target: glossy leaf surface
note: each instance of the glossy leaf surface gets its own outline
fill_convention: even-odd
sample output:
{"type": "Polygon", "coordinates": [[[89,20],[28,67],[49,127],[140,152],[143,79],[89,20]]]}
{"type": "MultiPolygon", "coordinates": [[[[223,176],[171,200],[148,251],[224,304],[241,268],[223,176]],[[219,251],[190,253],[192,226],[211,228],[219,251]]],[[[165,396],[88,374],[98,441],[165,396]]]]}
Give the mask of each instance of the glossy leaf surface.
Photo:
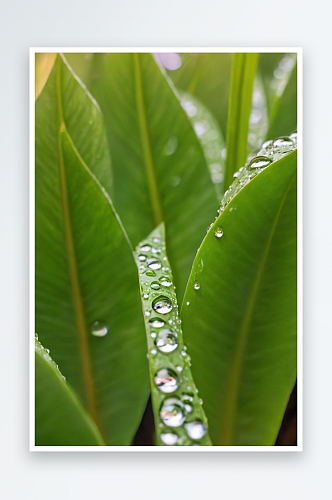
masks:
{"type": "Polygon", "coordinates": [[[96,175],[107,184],[106,170],[103,161],[108,157],[100,113],[91,99],[73,77],[62,60],[58,59],[57,64],[36,104],[36,329],[43,344],[50,349],[61,370],[97,424],[107,444],[129,445],[139,424],[148,396],[148,379],[145,342],[136,267],[128,241],[121,224],[105,191],[83,161],[83,156],[90,161],[96,175]],[[74,143],[65,130],[67,123],[78,144],[74,143]],[[100,339],[94,335],[102,334],[104,322],[110,330],[100,339]],[[85,101],[84,111],[76,100],[85,101]]]}
{"type": "Polygon", "coordinates": [[[105,118],[114,171],[115,193],[114,203],[134,247],[163,220],[166,228],[168,253],[177,287],[178,296],[182,297],[196,251],[204,235],[207,225],[215,210],[216,201],[213,187],[202,150],[194,131],[171,86],[150,54],[109,54],[96,94],[105,118]],[[195,220],[195,231],[191,225],[191,220],[195,220]]]}
{"type": "Polygon", "coordinates": [[[296,150],[269,166],[242,188],[226,206],[207,234],[195,259],[183,302],[181,314],[185,341],[192,359],[192,371],[204,402],[204,407],[208,418],[211,437],[214,445],[273,445],[277,435],[286,405],[296,377],[296,150]],[[194,288],[195,281],[199,283],[199,289],[194,288]]]}
{"type": "Polygon", "coordinates": [[[247,157],[247,148],[249,124],[249,119],[252,101],[252,93],[256,70],[258,55],[253,53],[237,53],[233,55],[231,83],[229,99],[226,145],[227,154],[226,155],[225,180],[225,190],[229,187],[233,179],[233,174],[243,166],[247,157]]]}
{"type": "Polygon", "coordinates": [[[136,248],[135,255],[141,285],[142,305],[144,313],[147,339],[151,390],[155,424],[157,445],[166,446],[192,446],[196,445],[205,446],[211,446],[211,441],[208,434],[208,424],[197,389],[192,376],[190,358],[187,353],[187,348],[184,344],[173,278],[166,252],[165,243],[165,230],[162,223],[146,238],[136,248]]]}
{"type": "Polygon", "coordinates": [[[74,392],[66,382],[47,352],[37,340],[36,342],[35,357],[35,446],[98,446],[105,445],[96,426],[85,410],[74,392]]]}

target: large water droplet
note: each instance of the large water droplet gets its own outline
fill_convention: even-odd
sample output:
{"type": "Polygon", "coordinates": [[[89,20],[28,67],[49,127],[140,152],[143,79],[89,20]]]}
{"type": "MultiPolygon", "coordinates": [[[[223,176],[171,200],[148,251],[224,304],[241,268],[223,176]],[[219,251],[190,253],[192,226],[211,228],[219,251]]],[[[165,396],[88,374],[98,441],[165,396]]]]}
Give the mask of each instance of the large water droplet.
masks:
{"type": "Polygon", "coordinates": [[[167,445],[174,445],[176,444],[178,440],[178,435],[173,432],[170,431],[166,431],[160,434],[160,438],[163,443],[167,445]]]}
{"type": "Polygon", "coordinates": [[[279,147],[292,146],[293,144],[293,140],[286,136],[285,136],[277,138],[273,142],[273,146],[279,148],[279,147]]]}
{"type": "Polygon", "coordinates": [[[149,321],[149,325],[155,328],[159,328],[163,327],[165,323],[162,319],[158,318],[151,318],[149,321]]]}
{"type": "Polygon", "coordinates": [[[142,246],[141,245],[140,250],[143,252],[149,252],[151,250],[151,246],[147,244],[146,244],[142,246]]]}
{"type": "Polygon", "coordinates": [[[164,296],[160,296],[154,300],[152,304],[153,309],[158,313],[161,314],[165,314],[169,313],[172,309],[172,305],[170,299],[164,296]]]}
{"type": "Polygon", "coordinates": [[[161,268],[161,262],[156,258],[150,258],[148,259],[147,260],[147,267],[149,267],[151,269],[156,270],[161,268]]]}
{"type": "Polygon", "coordinates": [[[109,330],[109,326],[105,321],[101,320],[93,322],[90,328],[91,334],[97,337],[103,337],[107,334],[109,330]]]}
{"type": "Polygon", "coordinates": [[[163,368],[157,372],[154,378],[154,382],[160,391],[164,393],[171,393],[177,390],[179,382],[178,378],[176,374],[173,370],[167,368],[163,368]]]}
{"type": "Polygon", "coordinates": [[[196,420],[185,424],[185,428],[187,432],[189,437],[194,440],[199,440],[203,438],[206,433],[206,428],[204,424],[200,420],[196,420]]]}
{"type": "Polygon", "coordinates": [[[251,160],[249,164],[249,168],[262,168],[267,167],[271,162],[272,164],[272,160],[265,156],[257,156],[251,160]]]}
{"type": "Polygon", "coordinates": [[[158,333],[158,335],[156,341],[156,345],[161,352],[164,353],[171,353],[178,347],[177,336],[171,329],[167,328],[162,330],[158,333]]]}
{"type": "Polygon", "coordinates": [[[147,270],[145,274],[150,277],[155,277],[156,275],[156,274],[153,270],[149,270],[148,272],[147,270]]]}
{"type": "Polygon", "coordinates": [[[195,290],[199,290],[200,289],[200,285],[198,281],[195,281],[194,285],[193,285],[195,290]]]}
{"type": "Polygon", "coordinates": [[[153,290],[159,290],[160,288],[160,284],[156,281],[155,281],[150,284],[152,285],[150,285],[153,290]]]}
{"type": "Polygon", "coordinates": [[[290,135],[290,139],[294,140],[292,141],[297,141],[297,131],[295,131],[290,135]]]}
{"type": "Polygon", "coordinates": [[[167,426],[172,427],[178,427],[182,425],[186,418],[184,407],[183,403],[179,399],[175,398],[170,398],[165,400],[162,404],[160,412],[160,416],[163,421],[167,426]]]}
{"type": "Polygon", "coordinates": [[[160,281],[160,283],[164,286],[168,287],[172,285],[172,281],[170,280],[171,279],[165,276],[162,276],[159,281],[160,281]]]}
{"type": "Polygon", "coordinates": [[[219,238],[223,236],[223,231],[219,226],[215,231],[215,233],[214,233],[217,238],[219,238]]]}

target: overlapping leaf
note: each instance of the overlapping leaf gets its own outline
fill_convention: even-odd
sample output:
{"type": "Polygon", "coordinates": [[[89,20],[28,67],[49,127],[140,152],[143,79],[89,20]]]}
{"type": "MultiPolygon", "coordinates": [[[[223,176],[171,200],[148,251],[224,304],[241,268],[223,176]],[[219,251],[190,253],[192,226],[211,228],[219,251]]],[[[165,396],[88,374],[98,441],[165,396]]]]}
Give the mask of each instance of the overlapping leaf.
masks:
{"type": "Polygon", "coordinates": [[[114,171],[115,193],[115,205],[132,243],[136,245],[159,224],[164,221],[166,228],[168,253],[177,287],[178,297],[182,296],[194,256],[205,232],[207,224],[213,213],[216,205],[214,191],[201,147],[192,127],[173,90],[150,54],[109,54],[104,73],[99,82],[96,94],[104,115],[111,152],[114,171]],[[191,225],[191,220],[195,220],[195,230],[191,225]]]}
{"type": "Polygon", "coordinates": [[[144,330],[141,311],[136,267],[127,238],[105,190],[111,190],[109,159],[100,112],[89,96],[75,79],[63,59],[58,58],[56,65],[36,105],[36,328],[42,341],[51,351],[61,370],[97,424],[107,444],[129,444],[139,424],[148,396],[148,379],[144,330]],[[110,329],[106,336],[99,338],[91,334],[91,330],[100,335],[110,329]],[[94,173],[94,177],[84,163],[84,157],[94,173]],[[71,139],[65,130],[66,126],[71,132],[71,139]]]}
{"type": "Polygon", "coordinates": [[[65,381],[46,349],[45,350],[36,339],[35,358],[35,446],[100,446],[104,444],[96,425],[87,413],[78,399],[76,395],[65,381]]]}
{"type": "Polygon", "coordinates": [[[209,422],[211,439],[215,445],[273,445],[276,438],[286,405],[296,377],[296,150],[273,163],[242,188],[229,203],[208,232],[195,259],[181,311],[185,341],[193,362],[192,371],[204,401],[204,406],[209,422]]]}

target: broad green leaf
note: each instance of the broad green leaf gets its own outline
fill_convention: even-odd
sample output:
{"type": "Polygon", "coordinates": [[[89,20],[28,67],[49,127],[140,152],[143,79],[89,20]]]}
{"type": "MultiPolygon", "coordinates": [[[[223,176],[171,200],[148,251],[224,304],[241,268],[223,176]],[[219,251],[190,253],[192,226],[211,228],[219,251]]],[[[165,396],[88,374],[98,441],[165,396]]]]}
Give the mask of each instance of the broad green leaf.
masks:
{"type": "Polygon", "coordinates": [[[64,55],[68,63],[75,73],[86,86],[93,96],[95,95],[95,87],[97,82],[100,77],[103,67],[105,61],[107,57],[107,53],[65,53],[64,55]]]}
{"type": "Polygon", "coordinates": [[[142,299],[142,306],[144,313],[147,339],[152,400],[156,432],[156,439],[157,445],[195,446],[194,445],[208,446],[212,445],[207,430],[207,420],[191,372],[190,358],[184,345],[176,295],[170,266],[166,253],[164,224],[161,224],[146,238],[136,247],[135,258],[139,271],[142,299]]]}
{"type": "Polygon", "coordinates": [[[230,186],[233,180],[233,174],[243,166],[247,157],[247,146],[249,123],[252,99],[252,92],[256,71],[257,61],[258,55],[253,53],[237,53],[233,55],[233,61],[228,113],[227,134],[225,184],[226,189],[230,186]]]}
{"type": "Polygon", "coordinates": [[[115,197],[114,203],[134,247],[160,223],[164,221],[166,229],[168,253],[177,287],[178,296],[182,297],[194,256],[206,230],[207,224],[212,216],[216,204],[214,190],[201,147],[192,127],[173,90],[157,65],[151,54],[109,54],[96,94],[104,115],[110,147],[114,172],[115,197]],[[195,219],[195,230],[191,225],[195,219]]]}
{"type": "Polygon", "coordinates": [[[138,426],[148,397],[148,379],[145,343],[136,267],[128,240],[104,188],[90,172],[83,160],[83,156],[91,161],[95,173],[105,180],[102,159],[108,158],[99,110],[72,76],[62,59],[58,58],[56,67],[36,104],[36,328],[43,344],[50,349],[60,368],[96,423],[107,445],[129,445],[138,426]],[[67,123],[79,146],[80,150],[66,132],[67,123]],[[64,118],[60,132],[59,118],[64,118]]]}
{"type": "Polygon", "coordinates": [[[224,138],[217,121],[212,114],[198,99],[187,93],[180,92],[181,102],[182,107],[186,112],[193,126],[197,136],[201,144],[203,151],[210,173],[211,179],[214,185],[217,198],[221,200],[223,193],[225,160],[226,152],[224,138]]]}
{"type": "Polygon", "coordinates": [[[277,97],[271,110],[269,127],[266,138],[288,135],[297,129],[297,67],[296,63],[292,70],[287,83],[281,95],[277,97]]]}
{"type": "Polygon", "coordinates": [[[85,410],[72,389],[66,382],[46,349],[36,339],[35,344],[35,446],[101,446],[105,444],[94,422],[85,410]]]}
{"type": "Polygon", "coordinates": [[[287,402],[296,379],[296,151],[292,151],[296,145],[273,149],[277,142],[259,153],[275,161],[262,171],[265,162],[261,159],[241,171],[230,191],[225,197],[218,218],[212,225],[203,242],[195,259],[183,302],[181,314],[185,341],[192,359],[192,371],[204,402],[204,408],[208,418],[211,438],[215,445],[274,445],[287,402]]]}
{"type": "Polygon", "coordinates": [[[178,70],[167,72],[170,77],[177,88],[190,94],[199,99],[213,114],[217,119],[223,135],[226,136],[227,127],[228,105],[228,100],[230,84],[230,79],[232,59],[232,54],[228,53],[186,53],[181,54],[182,64],[178,70]]]}

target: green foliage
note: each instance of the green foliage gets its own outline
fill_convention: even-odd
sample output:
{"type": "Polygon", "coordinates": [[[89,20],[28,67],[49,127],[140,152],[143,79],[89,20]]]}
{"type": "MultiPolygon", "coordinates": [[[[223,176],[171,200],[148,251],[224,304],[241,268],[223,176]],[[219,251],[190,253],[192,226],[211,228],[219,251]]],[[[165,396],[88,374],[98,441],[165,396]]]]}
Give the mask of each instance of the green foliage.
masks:
{"type": "MultiPolygon", "coordinates": [[[[156,446],[267,445],[274,444],[296,376],[296,135],[266,142],[253,161],[252,140],[248,135],[250,116],[255,110],[252,97],[253,84],[261,97],[259,111],[268,122],[270,139],[291,134],[296,123],[296,70],[289,55],[260,55],[256,74],[257,54],[182,54],[182,67],[166,73],[151,54],[68,54],[68,58],[84,83],[78,79],[64,57],[59,55],[36,105],[36,331],[66,379],[66,383],[45,350],[36,343],[36,446],[132,445],[151,392],[156,446]],[[166,301],[165,311],[156,303],[166,301]]],[[[258,138],[268,124],[262,122],[256,128],[258,138]]]]}

